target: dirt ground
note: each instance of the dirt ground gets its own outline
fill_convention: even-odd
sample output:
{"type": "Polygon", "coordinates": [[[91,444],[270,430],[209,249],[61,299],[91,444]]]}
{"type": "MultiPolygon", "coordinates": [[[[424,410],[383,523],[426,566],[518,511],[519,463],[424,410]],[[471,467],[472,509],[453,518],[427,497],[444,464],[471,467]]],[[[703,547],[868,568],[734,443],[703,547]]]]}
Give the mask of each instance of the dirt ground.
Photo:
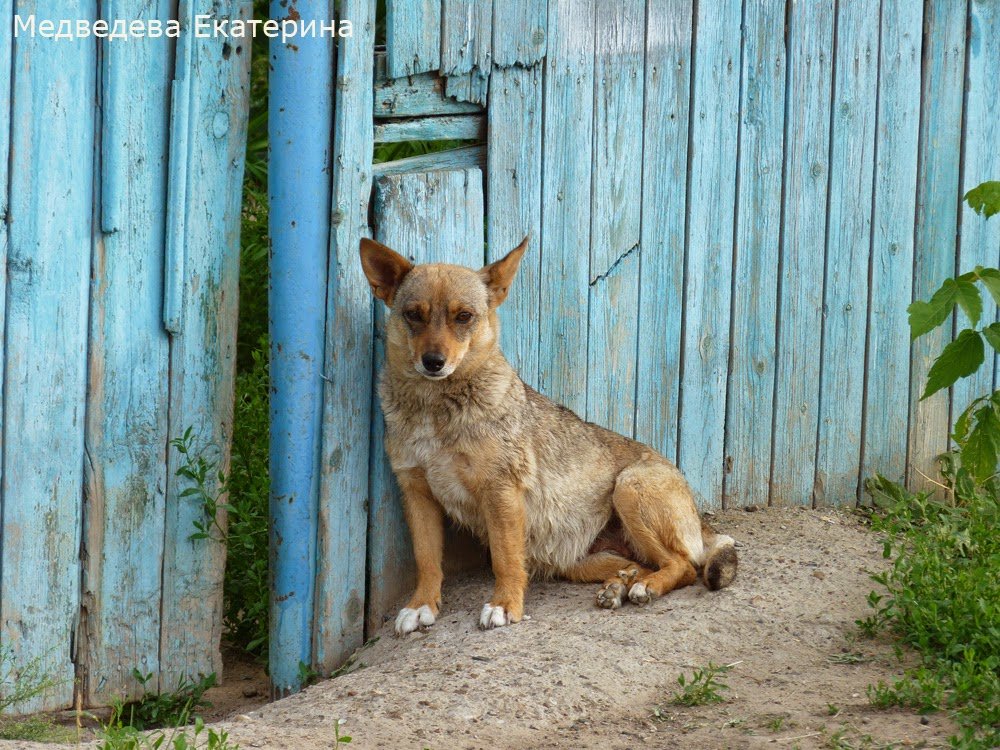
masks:
{"type": "MultiPolygon", "coordinates": [[[[867,614],[866,596],[871,587],[867,572],[882,567],[881,544],[852,514],[830,510],[770,509],[757,512],[731,511],[717,514],[714,525],[740,542],[740,573],[731,587],[713,594],[699,585],[677,591],[642,609],[628,604],[618,611],[600,610],[592,604],[596,586],[551,582],[532,584],[526,604],[528,619],[514,626],[483,633],[476,626],[479,610],[491,591],[489,574],[466,575],[446,582],[444,607],[439,621],[428,631],[397,639],[387,623],[376,640],[358,653],[356,670],[284,700],[250,710],[244,704],[222,724],[243,748],[286,748],[290,750],[333,748],[333,722],[341,718],[355,748],[473,749],[480,748],[666,748],[681,742],[689,748],[856,748],[945,746],[953,727],[941,713],[922,718],[911,711],[877,711],[868,704],[865,686],[900,675],[902,667],[890,643],[857,637],[854,621],[867,614]],[[678,675],[710,663],[731,665],[725,703],[689,708],[671,704],[678,675]]],[[[253,677],[231,675],[238,682],[255,685],[253,677]]],[[[0,748],[28,746],[1,742],[0,748]]]]}

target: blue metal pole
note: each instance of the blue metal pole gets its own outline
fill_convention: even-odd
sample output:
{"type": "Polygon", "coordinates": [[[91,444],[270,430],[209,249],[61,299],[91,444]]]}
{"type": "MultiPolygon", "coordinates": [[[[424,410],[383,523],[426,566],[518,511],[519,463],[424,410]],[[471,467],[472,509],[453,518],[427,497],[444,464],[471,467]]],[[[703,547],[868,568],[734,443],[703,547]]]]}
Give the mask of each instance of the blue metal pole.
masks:
{"type": "MultiPolygon", "coordinates": [[[[271,605],[269,664],[273,691],[276,698],[301,689],[300,662],[312,667],[312,642],[321,423],[327,271],[330,224],[330,177],[334,60],[333,37],[319,35],[270,39],[269,172],[271,258],[270,271],[271,404],[270,453],[271,491],[270,503],[271,605]]],[[[331,0],[276,0],[270,5],[271,19],[330,22],[331,0]]]]}

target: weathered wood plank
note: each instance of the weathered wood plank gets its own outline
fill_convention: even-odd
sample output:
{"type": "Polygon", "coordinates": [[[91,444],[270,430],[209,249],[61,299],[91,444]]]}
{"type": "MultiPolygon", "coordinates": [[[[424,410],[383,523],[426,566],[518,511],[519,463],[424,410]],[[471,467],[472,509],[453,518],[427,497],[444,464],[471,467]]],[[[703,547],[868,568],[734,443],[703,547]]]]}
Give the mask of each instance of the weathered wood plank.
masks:
{"type": "Polygon", "coordinates": [[[546,52],[547,0],[517,0],[517,2],[494,2],[493,38],[492,49],[494,65],[504,67],[516,65],[527,67],[535,64],[542,60],[546,52]]]}
{"type": "Polygon", "coordinates": [[[795,106],[789,106],[786,124],[785,173],[785,194],[779,307],[771,499],[774,504],[811,504],[815,475],[815,445],[817,436],[825,240],[826,226],[834,12],[833,0],[793,4],[789,20],[789,53],[787,95],[795,97],[795,106]]]}
{"type": "Polygon", "coordinates": [[[486,136],[486,122],[483,114],[469,115],[425,117],[421,118],[383,121],[374,125],[374,143],[417,141],[458,140],[483,140],[486,136]]]}
{"type": "MultiPolygon", "coordinates": [[[[12,103],[12,34],[1,34],[0,39],[0,102],[4,102],[0,107],[0,456],[2,456],[5,437],[2,416],[4,412],[4,390],[3,386],[4,372],[5,342],[3,333],[5,325],[8,250],[9,246],[9,228],[8,224],[9,206],[9,168],[12,103]]],[[[13,11],[13,0],[0,0],[0,19],[12,19],[13,11]]],[[[2,554],[0,556],[0,601],[3,595],[2,554]]],[[[3,461],[0,457],[0,493],[2,493],[3,471],[3,461]]],[[[0,508],[0,533],[3,533],[2,508],[0,508]]]]}
{"type": "Polygon", "coordinates": [[[548,20],[548,52],[544,84],[543,160],[541,274],[546,284],[539,300],[539,386],[542,393],[582,415],[586,409],[587,300],[589,279],[587,249],[590,244],[590,217],[594,88],[594,28],[596,4],[593,0],[550,0],[548,20]]]}
{"type": "Polygon", "coordinates": [[[318,540],[318,571],[313,649],[315,668],[327,675],[363,642],[370,431],[372,427],[372,390],[368,374],[372,372],[372,297],[358,258],[359,238],[368,235],[368,205],[371,192],[371,163],[373,146],[370,119],[363,114],[371,112],[372,49],[374,42],[375,0],[344,0],[341,13],[355,20],[355,36],[339,41],[333,140],[332,222],[327,307],[327,336],[319,507],[318,540]]]}
{"type": "MultiPolygon", "coordinates": [[[[448,262],[478,268],[483,264],[484,226],[482,172],[476,168],[384,176],[375,180],[375,204],[376,238],[416,262],[448,262]]],[[[383,446],[384,422],[380,407],[376,403],[373,430],[369,503],[369,545],[367,627],[369,634],[378,629],[386,618],[393,616],[401,598],[409,594],[413,580],[412,550],[395,483],[383,446]]],[[[376,306],[375,369],[380,372],[385,363],[384,330],[387,310],[380,301],[376,306]]]]}
{"type": "Polygon", "coordinates": [[[724,502],[727,506],[767,505],[769,497],[775,362],[778,269],[784,132],[786,61],[784,39],[786,3],[782,0],[751,0],[745,4],[745,26],[741,92],[741,123],[733,295],[733,315],[726,427],[724,502]]]}
{"type": "Polygon", "coordinates": [[[687,196],[686,192],[691,68],[692,4],[686,0],[649,0],[647,10],[644,135],[645,151],[643,160],[640,277],[640,301],[662,300],[654,304],[643,304],[639,315],[635,431],[636,438],[646,442],[672,460],[676,460],[679,404],[680,365],[687,196]]]}
{"type": "Polygon", "coordinates": [[[493,69],[487,150],[488,160],[487,219],[488,261],[498,260],[517,245],[525,235],[531,234],[532,241],[520,265],[511,293],[500,310],[502,350],[527,384],[538,388],[540,271],[542,128],[542,72],[540,66],[529,68],[515,67],[493,69]]]}
{"type": "MultiPolygon", "coordinates": [[[[95,38],[60,40],[22,33],[13,48],[13,79],[11,116],[5,345],[2,485],[3,507],[1,536],[3,587],[0,603],[0,641],[21,667],[36,659],[39,672],[61,681],[51,691],[16,707],[24,712],[70,706],[74,693],[72,644],[80,605],[79,561],[83,474],[88,290],[92,239],[97,48],[95,38]]],[[[24,17],[37,13],[39,22],[49,17],[39,2],[20,0],[17,10],[24,17]]],[[[93,19],[97,11],[95,2],[82,0],[74,8],[77,17],[93,19]]]]}
{"type": "MultiPolygon", "coordinates": [[[[956,257],[955,248],[961,186],[959,182],[965,69],[965,41],[967,3],[963,0],[951,2],[930,2],[925,5],[919,167],[918,171],[913,294],[915,299],[928,299],[944,279],[955,274],[956,257]]],[[[951,338],[949,327],[944,326],[913,342],[910,379],[910,426],[908,450],[908,482],[914,489],[934,486],[924,477],[937,477],[936,457],[948,447],[950,394],[944,390],[920,402],[930,365],[951,338]]]]}
{"type": "Polygon", "coordinates": [[[921,45],[923,5],[902,0],[882,0],[878,124],[876,135],[875,181],[868,337],[864,441],[861,480],[878,472],[895,481],[903,481],[906,465],[910,363],[910,344],[906,308],[911,300],[913,279],[913,232],[915,213],[920,106],[921,45]]]}
{"type": "MultiPolygon", "coordinates": [[[[131,676],[134,668],[144,674],[159,672],[160,607],[166,465],[169,357],[168,338],[161,319],[168,142],[168,101],[172,74],[170,49],[159,40],[144,38],[106,45],[103,52],[102,210],[102,232],[96,232],[92,264],[84,512],[84,565],[79,666],[84,705],[110,705],[114,698],[130,699],[141,696],[145,689],[131,676]]],[[[173,5],[167,0],[150,4],[141,0],[120,0],[106,18],[170,20],[173,5]]]]}
{"type": "Polygon", "coordinates": [[[874,140],[878,80],[879,28],[871,20],[878,17],[881,0],[863,0],[838,5],[836,56],[833,100],[825,287],[818,436],[814,504],[853,503],[858,497],[864,394],[863,364],[865,359],[874,162],[874,140]]]}
{"type": "Polygon", "coordinates": [[[463,147],[420,155],[374,165],[372,169],[375,176],[382,176],[412,172],[425,172],[429,171],[476,168],[484,168],[487,160],[486,147],[482,144],[463,147]]]}
{"type": "Polygon", "coordinates": [[[446,94],[457,99],[485,105],[492,64],[492,29],[494,9],[492,0],[442,0],[441,67],[441,74],[447,77],[446,94]]]}
{"type": "Polygon", "coordinates": [[[386,19],[387,74],[392,78],[400,78],[439,69],[441,62],[441,0],[386,0],[386,19]]]}
{"type": "MultiPolygon", "coordinates": [[[[187,153],[171,153],[170,158],[186,160],[189,182],[183,243],[186,250],[184,269],[185,303],[180,316],[180,334],[171,338],[169,435],[177,437],[190,427],[202,447],[216,445],[220,469],[227,470],[232,419],[238,291],[239,246],[242,185],[248,107],[250,46],[225,54],[223,38],[195,38],[192,25],[186,26],[181,41],[192,46],[192,68],[177,74],[191,76],[190,145],[187,153]]],[[[195,521],[206,517],[199,498],[180,496],[189,483],[175,475],[185,459],[172,447],[168,452],[159,689],[173,690],[182,676],[222,671],[218,642],[221,634],[222,582],[225,553],[224,547],[210,540],[190,540],[195,521]]],[[[209,13],[218,18],[251,18],[251,4],[240,0],[196,0],[182,3],[179,16],[190,21],[194,14],[209,13]]],[[[183,56],[178,54],[178,66],[183,66],[183,56]]]]}
{"type": "Polygon", "coordinates": [[[375,56],[375,91],[372,103],[372,110],[375,117],[385,118],[474,113],[482,112],[484,107],[475,103],[458,101],[446,95],[446,79],[436,72],[419,74],[401,78],[388,77],[385,53],[380,53],[375,56]]]}
{"type": "MultiPolygon", "coordinates": [[[[693,68],[693,114],[691,118],[687,253],[685,283],[683,356],[678,460],[702,507],[721,507],[731,304],[734,211],[740,88],[740,33],[742,6],[737,0],[697,6],[695,53],[693,68]]],[[[649,303],[663,304],[658,298],[649,303]]]]}
{"type": "Polygon", "coordinates": [[[634,432],[637,335],[639,309],[639,276],[641,181],[643,154],[643,101],[645,25],[645,5],[643,0],[628,0],[613,6],[598,5],[595,33],[600,42],[595,57],[593,168],[590,215],[591,221],[587,371],[587,419],[630,437],[634,432]]]}
{"type": "MultiPolygon", "coordinates": [[[[1000,173],[1000,122],[997,117],[1000,107],[1000,89],[997,85],[996,73],[1000,58],[1000,6],[995,2],[984,0],[970,0],[967,47],[966,78],[967,83],[963,140],[962,194],[987,180],[995,180],[1000,173]]],[[[978,265],[996,267],[1000,258],[1000,223],[996,219],[986,220],[963,204],[959,208],[960,227],[957,271],[962,274],[978,265]]],[[[995,371],[995,358],[988,346],[986,360],[976,373],[957,382],[952,388],[952,421],[956,419],[974,398],[992,393],[995,371]]],[[[984,294],[983,324],[997,320],[997,308],[989,294],[984,294]]],[[[957,331],[969,326],[968,318],[961,312],[957,320],[957,331]]]]}

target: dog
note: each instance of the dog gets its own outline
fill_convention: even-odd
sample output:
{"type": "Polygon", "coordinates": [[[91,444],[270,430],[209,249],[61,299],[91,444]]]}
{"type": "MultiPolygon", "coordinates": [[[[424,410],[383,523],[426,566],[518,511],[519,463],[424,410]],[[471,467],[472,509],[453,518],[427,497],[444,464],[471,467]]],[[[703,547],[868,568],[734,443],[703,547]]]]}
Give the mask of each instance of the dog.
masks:
{"type": "Polygon", "coordinates": [[[700,579],[710,591],[727,586],[735,578],[738,560],[733,539],[716,532],[699,517],[691,490],[679,469],[648,446],[586,421],[527,386],[500,352],[498,309],[506,298],[529,242],[529,236],[505,257],[478,270],[447,264],[414,264],[390,248],[369,239],[360,240],[361,263],[374,295],[389,307],[385,337],[386,362],[378,386],[385,422],[385,448],[400,488],[416,564],[416,591],[394,622],[399,636],[433,625],[441,607],[442,565],[446,514],[488,545],[495,582],[493,595],[480,611],[479,626],[487,630],[521,621],[529,577],[539,576],[602,584],[596,596],[597,606],[616,610],[625,600],[639,605],[700,579]]]}

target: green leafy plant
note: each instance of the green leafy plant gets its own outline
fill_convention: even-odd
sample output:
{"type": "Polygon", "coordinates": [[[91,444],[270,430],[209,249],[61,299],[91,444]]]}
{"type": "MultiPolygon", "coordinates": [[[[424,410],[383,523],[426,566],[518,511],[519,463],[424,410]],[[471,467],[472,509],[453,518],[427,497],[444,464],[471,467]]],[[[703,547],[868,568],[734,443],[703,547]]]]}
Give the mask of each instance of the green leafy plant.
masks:
{"type": "Polygon", "coordinates": [[[681,690],[674,693],[672,702],[679,705],[692,706],[723,702],[727,699],[720,693],[729,689],[728,684],[718,678],[732,670],[735,664],[725,665],[715,665],[710,662],[705,668],[695,669],[690,677],[682,674],[676,679],[681,690]]]}
{"type": "MultiPolygon", "coordinates": [[[[189,723],[198,710],[212,706],[203,695],[217,684],[216,673],[208,675],[199,675],[197,679],[189,678],[180,678],[176,690],[165,692],[149,692],[139,700],[126,703],[117,702],[113,708],[112,722],[142,730],[153,728],[182,726],[189,723]]],[[[145,688],[153,677],[153,673],[144,674],[133,668],[132,676],[145,688]]]]}
{"type": "Polygon", "coordinates": [[[228,491],[228,484],[224,472],[219,469],[218,449],[214,446],[198,447],[192,426],[188,426],[182,436],[170,441],[171,446],[175,448],[182,458],[182,462],[175,475],[189,481],[189,486],[182,490],[179,497],[184,498],[190,497],[201,503],[205,516],[192,522],[196,531],[189,536],[189,540],[212,539],[225,543],[227,535],[227,531],[220,521],[222,511],[231,511],[232,507],[224,499],[228,491]]]}
{"type": "Polygon", "coordinates": [[[334,723],[335,743],[335,747],[339,747],[342,745],[350,744],[353,738],[349,735],[341,735],[341,729],[343,723],[341,719],[336,719],[334,723]]]}
{"type": "Polygon", "coordinates": [[[62,681],[55,679],[44,670],[43,657],[37,656],[20,666],[16,663],[16,655],[11,647],[0,645],[0,714],[6,713],[9,709],[14,708],[62,684],[62,681]]]}
{"type": "Polygon", "coordinates": [[[269,459],[269,389],[267,339],[262,339],[252,354],[252,369],[237,375],[232,450],[228,483],[228,504],[227,565],[224,580],[224,622],[228,639],[234,644],[266,661],[269,623],[268,518],[270,483],[268,467],[269,459]]]}
{"type": "MultiPolygon", "coordinates": [[[[977,266],[973,270],[955,278],[945,280],[928,301],[914,301],[908,308],[911,340],[915,340],[948,322],[957,307],[962,311],[969,324],[943,350],[932,364],[921,399],[925,399],[977,371],[985,360],[986,346],[1000,353],[1000,321],[980,326],[983,310],[982,286],[996,303],[1000,305],[1000,269],[977,266]]],[[[956,420],[952,436],[960,461],[958,473],[967,472],[971,479],[980,484],[991,480],[995,474],[1000,450],[1000,390],[973,400],[956,420]]],[[[1000,212],[1000,182],[986,182],[969,191],[965,197],[970,207],[987,218],[1000,212]]]]}
{"type": "Polygon", "coordinates": [[[240,750],[240,746],[229,739],[229,734],[222,730],[207,728],[201,718],[196,717],[191,728],[176,726],[169,729],[150,733],[144,733],[132,726],[123,723],[114,717],[99,732],[98,750],[240,750]]]}

